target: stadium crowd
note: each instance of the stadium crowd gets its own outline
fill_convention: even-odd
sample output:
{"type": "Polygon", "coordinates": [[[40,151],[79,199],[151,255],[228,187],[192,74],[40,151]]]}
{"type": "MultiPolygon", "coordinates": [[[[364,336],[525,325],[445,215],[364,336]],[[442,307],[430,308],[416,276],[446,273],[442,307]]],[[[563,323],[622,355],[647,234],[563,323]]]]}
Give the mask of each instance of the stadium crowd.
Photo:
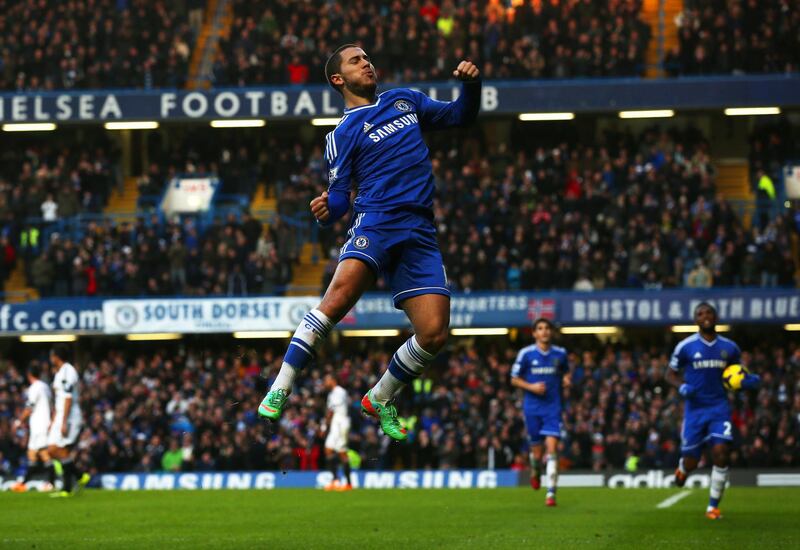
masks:
{"type": "Polygon", "coordinates": [[[192,296],[266,294],[271,295],[282,294],[284,287],[291,279],[295,250],[293,229],[279,217],[265,230],[261,222],[246,213],[240,220],[233,216],[224,221],[218,219],[200,231],[195,220],[168,222],[156,216],[118,224],[109,221],[89,222],[80,239],[64,238],[57,234],[52,236],[45,251],[34,258],[29,267],[31,281],[42,296],[144,296],[185,295],[192,296]]]}
{"type": "Polygon", "coordinates": [[[195,34],[189,24],[189,13],[195,14],[205,6],[205,1],[91,0],[84,2],[57,2],[22,0],[5,0],[0,5],[0,89],[22,91],[118,88],[182,87],[186,80],[195,34]]]}
{"type": "MultiPolygon", "coordinates": [[[[224,216],[202,226],[199,220],[170,221],[142,210],[132,222],[99,215],[109,196],[122,188],[121,169],[117,151],[102,139],[84,135],[80,149],[70,144],[71,134],[55,140],[31,140],[25,147],[11,142],[0,159],[0,279],[4,281],[20,260],[24,260],[28,281],[43,297],[174,294],[204,295],[279,293],[289,279],[298,251],[298,232],[280,218],[267,228],[248,215],[224,216]]],[[[152,163],[139,180],[140,194],[161,196],[168,180],[179,173],[194,174],[213,172],[223,180],[223,193],[252,195],[261,160],[248,160],[253,148],[217,148],[212,152],[183,144],[164,153],[151,154],[152,163]]],[[[291,167],[285,152],[277,160],[291,167]]],[[[279,178],[283,190],[290,183],[279,178]]],[[[280,214],[293,213],[282,207],[280,214]]],[[[267,163],[268,169],[278,165],[267,163]]]]}
{"type": "Polygon", "coordinates": [[[18,142],[5,143],[0,160],[0,284],[4,281],[21,258],[31,264],[45,245],[41,240],[42,230],[60,220],[69,219],[78,214],[99,213],[107,202],[108,196],[121,180],[116,152],[107,143],[96,141],[79,146],[66,143],[33,140],[25,145],[18,142]]]}
{"type": "MultiPolygon", "coordinates": [[[[411,434],[409,445],[393,445],[377,431],[377,426],[357,413],[361,395],[372,385],[394,350],[391,343],[362,352],[327,349],[319,365],[300,378],[285,414],[277,426],[259,421],[255,413],[264,388],[280,367],[282,350],[272,349],[231,351],[190,345],[168,349],[117,349],[77,363],[82,377],[81,404],[86,423],[78,445],[81,461],[95,472],[180,470],[193,471],[318,469],[324,467],[325,407],[324,372],[334,372],[351,399],[350,409],[353,422],[349,446],[359,455],[361,469],[398,468],[526,468],[526,443],[520,395],[509,386],[509,372],[516,353],[507,343],[466,345],[462,340],[440,356],[427,377],[403,393],[398,408],[411,434]]],[[[635,456],[640,468],[673,468],[678,459],[682,398],[664,379],[670,348],[591,343],[584,346],[567,344],[574,386],[566,391],[565,428],[560,458],[564,469],[621,469],[635,456]]],[[[797,435],[800,428],[800,346],[788,339],[778,346],[762,345],[744,353],[743,363],[764,379],[760,391],[732,396],[736,438],[733,464],[737,467],[784,467],[800,465],[797,435]]],[[[22,460],[25,429],[12,430],[11,420],[21,413],[25,384],[22,369],[4,358],[0,372],[0,469],[14,470],[22,460]]]]}
{"type": "Polygon", "coordinates": [[[484,79],[551,78],[642,75],[644,56],[652,29],[640,18],[641,0],[547,2],[527,1],[514,9],[507,8],[498,0],[485,2],[418,0],[404,3],[385,0],[378,2],[313,0],[297,4],[286,0],[267,4],[235,0],[234,19],[228,39],[223,41],[213,67],[214,86],[324,83],[323,68],[328,54],[341,43],[356,41],[365,44],[383,82],[409,82],[448,79],[453,68],[465,57],[480,65],[484,79]]]}
{"type": "MultiPolygon", "coordinates": [[[[746,228],[738,212],[716,193],[708,142],[693,128],[665,131],[654,127],[638,135],[610,131],[590,146],[575,138],[549,143],[533,137],[484,144],[478,135],[432,136],[431,147],[437,193],[434,214],[451,285],[458,290],[522,290],[744,286],[794,286],[790,238],[798,228],[790,209],[746,228]]],[[[194,295],[240,295],[279,292],[290,280],[311,223],[307,208],[310,199],[324,189],[326,175],[320,145],[305,147],[295,140],[271,138],[265,144],[219,147],[207,139],[153,156],[151,166],[139,181],[141,194],[160,196],[169,178],[179,173],[219,173],[224,192],[252,196],[258,180],[266,180],[267,193],[277,198],[277,215],[272,224],[242,211],[208,220],[171,221],[155,215],[140,215],[136,222],[118,223],[108,217],[90,221],[77,230],[54,232],[47,219],[59,219],[77,211],[95,212],[118,179],[112,154],[100,147],[93,163],[67,149],[26,149],[12,158],[0,183],[0,217],[4,250],[3,273],[9,273],[19,255],[25,258],[29,282],[45,296],[190,294],[194,295]],[[25,221],[32,215],[41,218],[33,227],[25,221]]],[[[322,286],[330,280],[348,226],[345,218],[332,228],[319,230],[320,256],[328,261],[322,286]]]]}
{"type": "MultiPolygon", "coordinates": [[[[334,3],[325,0],[261,2],[234,1],[232,23],[218,47],[212,66],[211,82],[215,86],[322,83],[325,58],[340,43],[354,41],[366,45],[384,82],[406,82],[448,79],[453,66],[466,57],[479,64],[487,79],[606,77],[642,76],[645,68],[645,54],[653,31],[641,16],[642,0],[613,0],[607,3],[590,0],[526,0],[509,7],[499,0],[476,2],[464,0],[416,0],[409,2],[348,0],[334,3]]],[[[0,50],[0,89],[22,91],[121,88],[183,87],[187,81],[190,62],[206,8],[206,1],[93,0],[85,3],[8,0],[2,3],[0,50]]],[[[676,21],[680,44],[666,55],[664,66],[669,76],[744,73],[796,72],[800,63],[800,15],[789,0],[717,0],[713,2],[689,2],[676,21]]]]}
{"type": "Polygon", "coordinates": [[[787,73],[800,71],[800,13],[795,2],[788,0],[731,0],[695,1],[684,2],[684,9],[675,22],[678,26],[678,46],[668,53],[664,61],[664,66],[669,76],[724,74],[766,73],[787,73]]]}
{"type": "MultiPolygon", "coordinates": [[[[462,137],[432,147],[437,193],[434,215],[451,286],[466,292],[479,289],[520,290],[693,287],[732,286],[793,286],[794,268],[789,237],[795,225],[790,210],[748,230],[730,204],[715,193],[714,168],[709,155],[709,144],[692,128],[681,131],[646,130],[641,136],[609,132],[596,146],[564,141],[553,147],[499,143],[487,145],[471,144],[462,137]]],[[[342,225],[323,238],[338,237],[341,246],[346,231],[342,225]]],[[[335,259],[325,275],[328,282],[335,259]]]]}

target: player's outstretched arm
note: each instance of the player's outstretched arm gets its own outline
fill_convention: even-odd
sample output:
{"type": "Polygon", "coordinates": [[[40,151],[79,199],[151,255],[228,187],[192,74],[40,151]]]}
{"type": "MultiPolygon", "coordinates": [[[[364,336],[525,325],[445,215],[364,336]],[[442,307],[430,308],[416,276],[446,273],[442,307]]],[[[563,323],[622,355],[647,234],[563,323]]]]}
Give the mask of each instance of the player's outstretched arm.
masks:
{"type": "Polygon", "coordinates": [[[480,110],[481,90],[480,71],[474,63],[465,60],[460,62],[453,72],[453,76],[462,82],[462,92],[455,101],[447,102],[434,100],[420,92],[415,92],[417,99],[417,105],[423,129],[428,130],[435,130],[468,125],[475,121],[480,110]]]}

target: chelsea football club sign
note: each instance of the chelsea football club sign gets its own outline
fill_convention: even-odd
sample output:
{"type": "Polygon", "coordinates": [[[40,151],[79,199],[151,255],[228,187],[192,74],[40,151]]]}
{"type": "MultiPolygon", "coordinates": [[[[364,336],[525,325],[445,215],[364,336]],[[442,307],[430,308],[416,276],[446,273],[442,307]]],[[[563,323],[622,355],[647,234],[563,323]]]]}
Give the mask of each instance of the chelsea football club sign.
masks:
{"type": "MultiPolygon", "coordinates": [[[[275,88],[248,88],[194,91],[142,91],[136,90],[108,91],[0,93],[0,122],[9,123],[36,122],[54,122],[58,123],[145,120],[172,121],[255,118],[282,119],[341,116],[343,112],[343,100],[339,94],[325,86],[275,88]]],[[[433,98],[450,101],[458,98],[461,88],[458,83],[440,83],[416,87],[433,98]]],[[[482,110],[489,113],[499,110],[498,87],[487,85],[482,90],[482,110]]],[[[398,111],[409,111],[411,106],[400,99],[395,105],[398,111]]]]}
{"type": "MultiPolygon", "coordinates": [[[[344,110],[341,95],[324,85],[260,87],[201,90],[106,90],[0,93],[0,123],[54,122],[59,123],[150,120],[167,121],[189,121],[244,118],[297,119],[340,116],[344,110]]],[[[772,105],[790,106],[800,104],[800,77],[793,75],[749,75],[745,76],[697,77],[664,80],[620,79],[579,79],[567,80],[485,81],[482,88],[481,109],[482,114],[515,114],[527,111],[615,112],[621,109],[662,108],[687,109],[720,108],[731,105],[745,106],[772,105]]],[[[435,100],[452,101],[458,97],[462,85],[453,81],[403,85],[418,90],[435,100]]],[[[399,113],[407,112],[410,106],[400,99],[394,105],[399,113]]]]}

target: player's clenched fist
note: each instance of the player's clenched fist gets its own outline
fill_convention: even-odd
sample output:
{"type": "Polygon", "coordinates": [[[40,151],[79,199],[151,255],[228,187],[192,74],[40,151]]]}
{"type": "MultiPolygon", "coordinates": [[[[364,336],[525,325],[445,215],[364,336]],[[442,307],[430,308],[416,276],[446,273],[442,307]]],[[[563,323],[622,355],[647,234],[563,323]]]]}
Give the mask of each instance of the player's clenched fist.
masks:
{"type": "Polygon", "coordinates": [[[330,213],[328,203],[328,192],[326,191],[319,196],[314,198],[310,203],[311,212],[317,220],[324,222],[328,220],[330,213]]]}
{"type": "Polygon", "coordinates": [[[467,81],[476,80],[479,78],[480,72],[476,65],[469,61],[464,60],[460,62],[456,69],[453,72],[453,76],[462,81],[467,81]]]}

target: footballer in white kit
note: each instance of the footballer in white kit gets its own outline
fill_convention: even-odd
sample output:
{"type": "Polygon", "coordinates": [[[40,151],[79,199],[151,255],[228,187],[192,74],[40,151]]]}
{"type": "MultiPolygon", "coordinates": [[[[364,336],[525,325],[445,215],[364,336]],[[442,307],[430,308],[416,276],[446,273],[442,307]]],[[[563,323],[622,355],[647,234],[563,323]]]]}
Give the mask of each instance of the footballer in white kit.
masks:
{"type": "Polygon", "coordinates": [[[51,417],[51,392],[49,386],[39,378],[38,371],[29,370],[29,380],[31,383],[27,391],[26,400],[26,409],[30,409],[29,418],[29,428],[28,451],[35,453],[47,453],[47,440],[51,417]]]}
{"type": "Polygon", "coordinates": [[[79,403],[79,391],[80,381],[78,373],[74,366],[69,362],[69,352],[66,346],[57,346],[51,351],[50,360],[56,371],[52,384],[55,395],[55,411],[48,435],[48,444],[50,454],[54,460],[55,471],[64,490],[58,492],[55,496],[68,496],[74,488],[81,488],[87,484],[90,478],[89,473],[82,473],[77,470],[75,463],[74,447],[77,442],[82,427],[83,421],[79,403]]]}
{"type": "Polygon", "coordinates": [[[49,431],[47,441],[48,445],[60,448],[66,448],[74,445],[77,441],[83,422],[79,404],[79,376],[77,371],[71,363],[63,362],[57,372],[53,381],[53,387],[55,394],[55,415],[49,431]]]}
{"type": "Polygon", "coordinates": [[[50,486],[45,488],[51,489],[54,475],[47,445],[48,431],[51,419],[51,392],[49,386],[41,379],[41,368],[39,364],[35,363],[29,366],[27,372],[27,378],[30,385],[26,392],[26,405],[20,418],[15,422],[15,426],[19,427],[27,420],[29,424],[27,452],[28,462],[28,467],[23,481],[12,486],[12,491],[23,492],[29,489],[27,485],[34,475],[40,472],[47,473],[50,486]]]}
{"type": "Polygon", "coordinates": [[[351,479],[351,470],[349,461],[347,444],[351,421],[348,410],[350,401],[345,389],[338,385],[334,375],[327,374],[324,379],[324,386],[329,392],[327,400],[327,410],[328,432],[325,442],[325,449],[326,461],[333,476],[332,482],[327,486],[325,490],[352,490],[351,479]],[[345,484],[338,483],[338,469],[340,460],[344,470],[345,484]]]}

